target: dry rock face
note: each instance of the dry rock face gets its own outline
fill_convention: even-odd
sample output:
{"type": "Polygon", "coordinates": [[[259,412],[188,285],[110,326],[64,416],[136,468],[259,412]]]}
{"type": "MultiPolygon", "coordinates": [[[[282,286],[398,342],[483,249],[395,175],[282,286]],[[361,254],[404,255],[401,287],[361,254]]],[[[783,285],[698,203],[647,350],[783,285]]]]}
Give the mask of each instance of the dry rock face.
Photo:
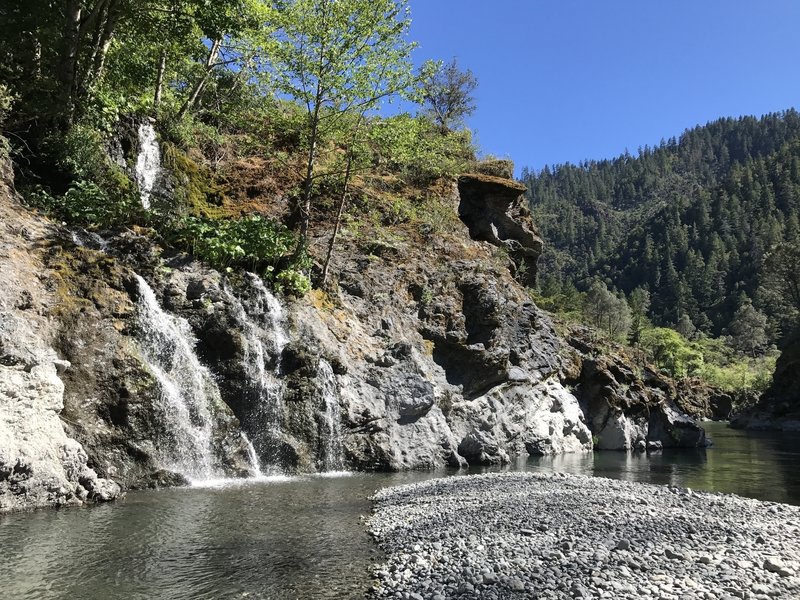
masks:
{"type": "Polygon", "coordinates": [[[11,201],[12,192],[5,183],[0,183],[0,278],[2,289],[0,296],[0,512],[33,507],[79,504],[86,500],[105,501],[117,498],[121,487],[114,482],[100,477],[89,465],[88,456],[81,444],[68,436],[59,417],[64,407],[64,391],[63,374],[70,369],[70,363],[58,355],[53,348],[55,330],[50,315],[54,301],[46,276],[46,269],[33,249],[48,242],[53,232],[41,222],[33,219],[11,201]]]}
{"type": "Polygon", "coordinates": [[[700,447],[706,445],[705,431],[678,407],[677,401],[687,390],[679,388],[671,381],[645,366],[637,373],[631,364],[619,354],[609,350],[602,356],[597,355],[590,341],[590,331],[577,327],[567,338],[574,351],[572,358],[574,362],[567,377],[574,389],[594,437],[597,450],[655,450],[672,447],[700,447]]]}
{"type": "Polygon", "coordinates": [[[460,201],[458,209],[460,218],[468,225],[470,235],[473,239],[486,241],[496,246],[506,249],[514,261],[518,278],[525,285],[535,285],[538,259],[542,252],[542,241],[533,224],[523,198],[525,186],[513,180],[483,173],[463,174],[458,181],[460,201]]]}

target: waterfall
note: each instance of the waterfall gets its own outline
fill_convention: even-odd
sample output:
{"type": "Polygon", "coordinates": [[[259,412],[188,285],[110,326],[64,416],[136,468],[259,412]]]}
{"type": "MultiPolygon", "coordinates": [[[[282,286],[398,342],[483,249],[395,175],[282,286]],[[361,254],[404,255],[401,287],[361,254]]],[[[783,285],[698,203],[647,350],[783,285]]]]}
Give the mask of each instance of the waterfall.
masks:
{"type": "Polygon", "coordinates": [[[77,246],[105,252],[108,250],[108,242],[97,233],[88,231],[83,229],[78,230],[74,230],[70,231],[71,241],[77,246]]]}
{"type": "Polygon", "coordinates": [[[180,473],[192,480],[207,479],[221,475],[214,465],[212,446],[213,423],[212,406],[220,401],[219,391],[209,372],[200,362],[194,351],[195,341],[188,321],[164,312],[159,305],[152,288],[139,275],[135,275],[140,294],[137,304],[139,326],[142,333],[139,342],[142,357],[157,381],[160,389],[155,408],[159,418],[160,431],[155,441],[157,456],[163,468],[180,473]]]}
{"type": "Polygon", "coordinates": [[[327,472],[344,471],[341,428],[341,412],[338,398],[336,378],[330,363],[324,359],[320,359],[319,366],[318,384],[322,397],[322,409],[319,414],[321,424],[319,433],[321,442],[320,470],[327,472]]]}
{"type": "Polygon", "coordinates": [[[284,408],[283,401],[283,384],[277,374],[280,368],[281,354],[289,340],[285,327],[285,318],[281,304],[265,287],[260,277],[253,274],[248,274],[252,287],[252,294],[248,297],[252,306],[249,314],[241,301],[226,287],[225,292],[237,320],[242,326],[246,341],[245,360],[245,369],[253,396],[253,401],[250,413],[244,421],[253,440],[254,452],[266,462],[266,472],[270,473],[280,461],[279,448],[281,438],[284,408]]]}
{"type": "Polygon", "coordinates": [[[243,431],[241,433],[241,437],[247,453],[248,460],[252,467],[254,472],[254,477],[259,478],[263,475],[261,469],[260,461],[252,443],[243,431]]]}
{"type": "Polygon", "coordinates": [[[157,178],[160,171],[161,159],[160,149],[153,124],[149,120],[145,120],[140,125],[138,131],[139,149],[135,169],[135,177],[140,193],[141,205],[146,209],[150,209],[150,199],[157,178]]]}
{"type": "Polygon", "coordinates": [[[259,313],[263,315],[266,319],[273,343],[277,362],[279,367],[281,353],[289,341],[285,326],[286,319],[283,311],[283,307],[276,297],[267,290],[261,278],[255,274],[249,273],[248,275],[255,291],[255,299],[259,313]]]}

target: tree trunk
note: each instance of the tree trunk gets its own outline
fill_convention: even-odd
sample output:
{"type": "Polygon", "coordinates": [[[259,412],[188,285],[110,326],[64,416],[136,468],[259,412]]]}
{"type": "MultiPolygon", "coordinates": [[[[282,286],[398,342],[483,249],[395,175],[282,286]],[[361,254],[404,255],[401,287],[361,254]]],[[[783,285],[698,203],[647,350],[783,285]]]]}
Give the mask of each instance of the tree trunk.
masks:
{"type": "Polygon", "coordinates": [[[308,154],[305,177],[303,181],[303,193],[301,198],[300,207],[301,226],[300,227],[300,237],[295,255],[299,255],[300,250],[304,247],[307,241],[310,224],[311,205],[313,190],[313,184],[314,172],[316,164],[316,153],[318,140],[320,115],[322,95],[321,85],[318,82],[315,98],[314,108],[310,116],[311,125],[310,146],[308,154]]]}
{"type": "Polygon", "coordinates": [[[114,37],[121,12],[119,4],[119,0],[108,0],[109,3],[97,53],[94,57],[92,68],[92,76],[88,90],[90,90],[103,76],[107,55],[114,37]]]}
{"type": "MultiPolygon", "coordinates": [[[[92,74],[91,64],[93,65],[99,52],[101,43],[101,38],[104,28],[106,8],[108,0],[99,0],[93,13],[97,15],[103,14],[103,17],[99,21],[93,32],[91,46],[92,50],[87,61],[87,66],[84,71],[78,91],[78,95],[87,95],[91,84],[92,74]]],[[[84,22],[81,27],[81,37],[89,25],[84,22]]]]}
{"type": "Polygon", "coordinates": [[[177,116],[180,121],[195,105],[199,98],[206,84],[208,78],[215,65],[221,46],[221,39],[213,40],[205,66],[205,71],[202,77],[195,83],[189,96],[183,104],[177,116]]]}
{"type": "Polygon", "coordinates": [[[60,61],[59,74],[60,84],[59,101],[62,107],[64,125],[69,126],[72,122],[74,114],[74,94],[76,78],[77,62],[80,40],[81,19],[82,11],[81,0],[68,0],[66,4],[64,28],[63,33],[63,46],[60,61]]]}
{"type": "Polygon", "coordinates": [[[166,67],[167,52],[165,48],[161,48],[157,70],[155,89],[153,103],[154,108],[158,109],[160,105],[162,97],[163,85],[166,67]]]}
{"type": "Polygon", "coordinates": [[[340,199],[334,228],[329,243],[326,256],[323,267],[321,281],[322,289],[326,286],[330,263],[334,251],[336,240],[341,228],[341,224],[349,191],[349,183],[351,175],[353,156],[352,149],[349,147],[342,193],[340,199]]]}

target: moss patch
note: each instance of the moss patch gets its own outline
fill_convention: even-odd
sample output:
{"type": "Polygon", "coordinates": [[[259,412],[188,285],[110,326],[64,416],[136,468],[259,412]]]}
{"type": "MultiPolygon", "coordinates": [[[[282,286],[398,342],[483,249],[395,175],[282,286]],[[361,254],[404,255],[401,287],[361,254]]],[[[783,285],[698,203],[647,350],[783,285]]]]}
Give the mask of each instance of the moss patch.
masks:
{"type": "Polygon", "coordinates": [[[227,198],[225,186],[219,183],[209,168],[194,160],[187,154],[173,144],[164,143],[163,161],[165,168],[172,172],[177,182],[176,199],[184,205],[190,214],[210,218],[220,218],[228,216],[230,211],[225,208],[227,198]]]}

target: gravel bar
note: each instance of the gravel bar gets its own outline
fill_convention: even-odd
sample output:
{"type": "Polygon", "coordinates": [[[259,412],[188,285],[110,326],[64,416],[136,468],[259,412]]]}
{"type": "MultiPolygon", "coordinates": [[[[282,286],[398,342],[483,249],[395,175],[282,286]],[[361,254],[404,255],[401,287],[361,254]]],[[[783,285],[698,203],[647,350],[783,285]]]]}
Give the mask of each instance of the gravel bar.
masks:
{"type": "Polygon", "coordinates": [[[800,599],[800,507],[714,493],[699,493],[689,489],[562,474],[511,473],[450,477],[380,490],[373,498],[374,510],[367,526],[389,559],[375,569],[375,585],[368,593],[369,598],[399,598],[413,600],[540,598],[687,599],[800,599]]]}

